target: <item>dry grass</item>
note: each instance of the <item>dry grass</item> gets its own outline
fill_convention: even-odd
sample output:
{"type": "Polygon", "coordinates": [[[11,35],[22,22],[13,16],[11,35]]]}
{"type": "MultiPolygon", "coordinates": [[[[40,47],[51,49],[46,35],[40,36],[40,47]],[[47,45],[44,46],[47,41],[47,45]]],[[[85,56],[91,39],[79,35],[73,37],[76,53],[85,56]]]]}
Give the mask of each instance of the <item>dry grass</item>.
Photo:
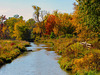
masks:
{"type": "Polygon", "coordinates": [[[26,50],[25,47],[27,45],[29,45],[29,42],[16,40],[12,41],[13,40],[0,40],[0,66],[4,65],[3,64],[11,62],[11,61],[19,55],[26,50]]]}
{"type": "Polygon", "coordinates": [[[78,42],[76,38],[67,38],[51,39],[47,39],[43,38],[40,40],[38,40],[38,42],[51,43],[54,48],[52,49],[56,51],[55,52],[63,56],[61,58],[59,61],[61,68],[66,69],[64,70],[69,70],[73,73],[75,74],[76,73],[80,75],[85,75],[83,74],[90,75],[95,75],[95,73],[100,71],[100,48],[99,50],[100,45],[100,41],[97,40],[97,39],[86,41],[91,44],[92,44],[92,47],[88,49],[82,45],[81,46],[80,42],[78,42]]]}

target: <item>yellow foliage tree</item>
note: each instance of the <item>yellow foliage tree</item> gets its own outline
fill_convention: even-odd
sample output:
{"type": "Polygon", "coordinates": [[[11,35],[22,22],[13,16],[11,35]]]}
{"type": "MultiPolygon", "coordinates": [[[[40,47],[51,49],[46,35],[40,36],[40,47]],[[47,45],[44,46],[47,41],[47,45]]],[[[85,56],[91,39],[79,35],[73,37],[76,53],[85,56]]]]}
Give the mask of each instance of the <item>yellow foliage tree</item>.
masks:
{"type": "Polygon", "coordinates": [[[28,40],[30,38],[29,27],[30,26],[26,25],[25,21],[20,21],[16,23],[15,24],[13,33],[15,34],[13,36],[17,38],[15,39],[22,40],[28,40]]]}

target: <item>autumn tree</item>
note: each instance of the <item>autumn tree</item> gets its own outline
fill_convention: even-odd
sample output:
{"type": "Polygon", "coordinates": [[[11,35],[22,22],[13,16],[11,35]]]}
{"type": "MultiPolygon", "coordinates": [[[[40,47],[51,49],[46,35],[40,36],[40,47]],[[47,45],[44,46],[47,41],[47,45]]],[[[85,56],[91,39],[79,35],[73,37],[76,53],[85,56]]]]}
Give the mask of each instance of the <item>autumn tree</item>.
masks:
{"type": "Polygon", "coordinates": [[[46,30],[46,34],[48,35],[52,34],[50,33],[53,32],[53,29],[56,23],[55,21],[56,17],[57,16],[51,15],[50,14],[45,25],[46,30]]]}
{"type": "Polygon", "coordinates": [[[34,19],[30,18],[32,19],[28,19],[26,22],[26,25],[30,26],[29,27],[29,32],[31,33],[30,37],[31,35],[30,39],[33,39],[34,33],[33,32],[33,28],[35,28],[35,23],[36,23],[34,19]]]}
{"type": "Polygon", "coordinates": [[[94,33],[95,35],[95,33],[99,34],[100,32],[100,24],[99,26],[100,22],[100,17],[99,19],[100,15],[100,1],[98,0],[77,0],[78,4],[77,7],[79,8],[78,12],[80,21],[78,22],[82,25],[82,29],[84,29],[80,31],[83,31],[86,30],[85,34],[86,33],[94,32],[89,35],[87,33],[88,37],[87,35],[88,38],[93,36],[90,35],[94,33]]]}
{"type": "Polygon", "coordinates": [[[57,13],[55,14],[59,16],[56,17],[56,29],[55,30],[59,29],[58,30],[59,35],[73,34],[75,30],[75,28],[72,23],[71,20],[72,22],[72,15],[67,13],[57,13]]]}
{"type": "Polygon", "coordinates": [[[12,37],[14,29],[14,26],[17,21],[18,23],[18,19],[13,17],[14,18],[11,18],[6,20],[6,25],[9,31],[9,35],[12,37]]]}
{"type": "Polygon", "coordinates": [[[6,20],[6,16],[2,15],[1,17],[0,15],[0,23],[4,23],[4,20],[6,20]]]}
{"type": "Polygon", "coordinates": [[[48,14],[47,11],[43,10],[41,10],[40,13],[41,21],[43,21],[43,22],[47,19],[43,18],[48,14]]]}
{"type": "Polygon", "coordinates": [[[6,25],[8,29],[9,35],[12,39],[13,37],[14,39],[13,34],[15,24],[16,23],[24,19],[20,18],[21,16],[19,18],[19,15],[13,15],[15,16],[8,19],[5,21],[5,25],[6,25]]]}
{"type": "Polygon", "coordinates": [[[35,10],[34,15],[36,21],[39,22],[39,17],[41,8],[37,6],[34,5],[32,6],[34,10],[35,10]]]}
{"type": "Polygon", "coordinates": [[[31,31],[35,26],[35,20],[31,18],[32,19],[28,19],[26,22],[26,23],[30,28],[31,31]]]}
{"type": "Polygon", "coordinates": [[[59,15],[59,14],[58,10],[54,10],[53,12],[53,16],[54,14],[57,18],[59,15]]]}
{"type": "Polygon", "coordinates": [[[14,32],[13,36],[17,38],[15,39],[22,40],[29,40],[30,38],[29,26],[27,25],[26,25],[25,21],[21,21],[23,20],[20,21],[16,23],[15,24],[13,34],[14,32]]]}
{"type": "Polygon", "coordinates": [[[2,15],[1,17],[0,15],[0,38],[4,38],[5,34],[3,34],[3,30],[6,30],[4,29],[5,27],[4,21],[6,20],[6,16],[2,15]]]}

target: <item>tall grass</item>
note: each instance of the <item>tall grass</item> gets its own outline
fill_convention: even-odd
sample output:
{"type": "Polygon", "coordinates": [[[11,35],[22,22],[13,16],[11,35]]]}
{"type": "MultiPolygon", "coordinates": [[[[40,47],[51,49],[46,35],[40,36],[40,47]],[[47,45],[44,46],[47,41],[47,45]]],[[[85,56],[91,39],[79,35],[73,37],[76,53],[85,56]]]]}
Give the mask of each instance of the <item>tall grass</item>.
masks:
{"type": "Polygon", "coordinates": [[[77,75],[96,75],[96,72],[100,72],[100,41],[98,41],[98,39],[91,40],[87,41],[88,43],[92,44],[91,48],[88,49],[84,46],[80,44],[80,41],[77,41],[77,38],[65,38],[53,39],[49,39],[42,38],[42,39],[38,41],[40,42],[49,43],[53,43],[53,45],[55,52],[63,56],[61,58],[59,61],[59,65],[60,63],[61,68],[65,69],[67,72],[67,70],[77,75]]]}
{"type": "Polygon", "coordinates": [[[25,46],[30,44],[29,43],[29,42],[16,40],[11,41],[13,40],[0,40],[0,66],[4,65],[3,64],[11,62],[11,61],[19,55],[26,50],[25,46]]]}

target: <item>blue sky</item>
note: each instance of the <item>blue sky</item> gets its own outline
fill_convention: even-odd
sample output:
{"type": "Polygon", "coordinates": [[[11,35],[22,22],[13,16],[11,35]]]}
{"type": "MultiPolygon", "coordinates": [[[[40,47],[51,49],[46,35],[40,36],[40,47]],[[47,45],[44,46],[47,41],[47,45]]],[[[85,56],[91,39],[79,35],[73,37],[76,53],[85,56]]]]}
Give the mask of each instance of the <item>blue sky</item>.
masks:
{"type": "Polygon", "coordinates": [[[8,16],[6,17],[11,17],[16,14],[20,14],[19,15],[24,17],[25,21],[26,20],[30,18],[32,18],[34,10],[33,11],[32,5],[36,5],[40,7],[41,7],[42,10],[46,10],[50,12],[52,12],[52,11],[57,9],[58,10],[63,13],[72,13],[73,11],[73,6],[74,8],[73,3],[77,1],[73,0],[0,0],[0,15],[3,15],[1,14],[8,16]]]}

